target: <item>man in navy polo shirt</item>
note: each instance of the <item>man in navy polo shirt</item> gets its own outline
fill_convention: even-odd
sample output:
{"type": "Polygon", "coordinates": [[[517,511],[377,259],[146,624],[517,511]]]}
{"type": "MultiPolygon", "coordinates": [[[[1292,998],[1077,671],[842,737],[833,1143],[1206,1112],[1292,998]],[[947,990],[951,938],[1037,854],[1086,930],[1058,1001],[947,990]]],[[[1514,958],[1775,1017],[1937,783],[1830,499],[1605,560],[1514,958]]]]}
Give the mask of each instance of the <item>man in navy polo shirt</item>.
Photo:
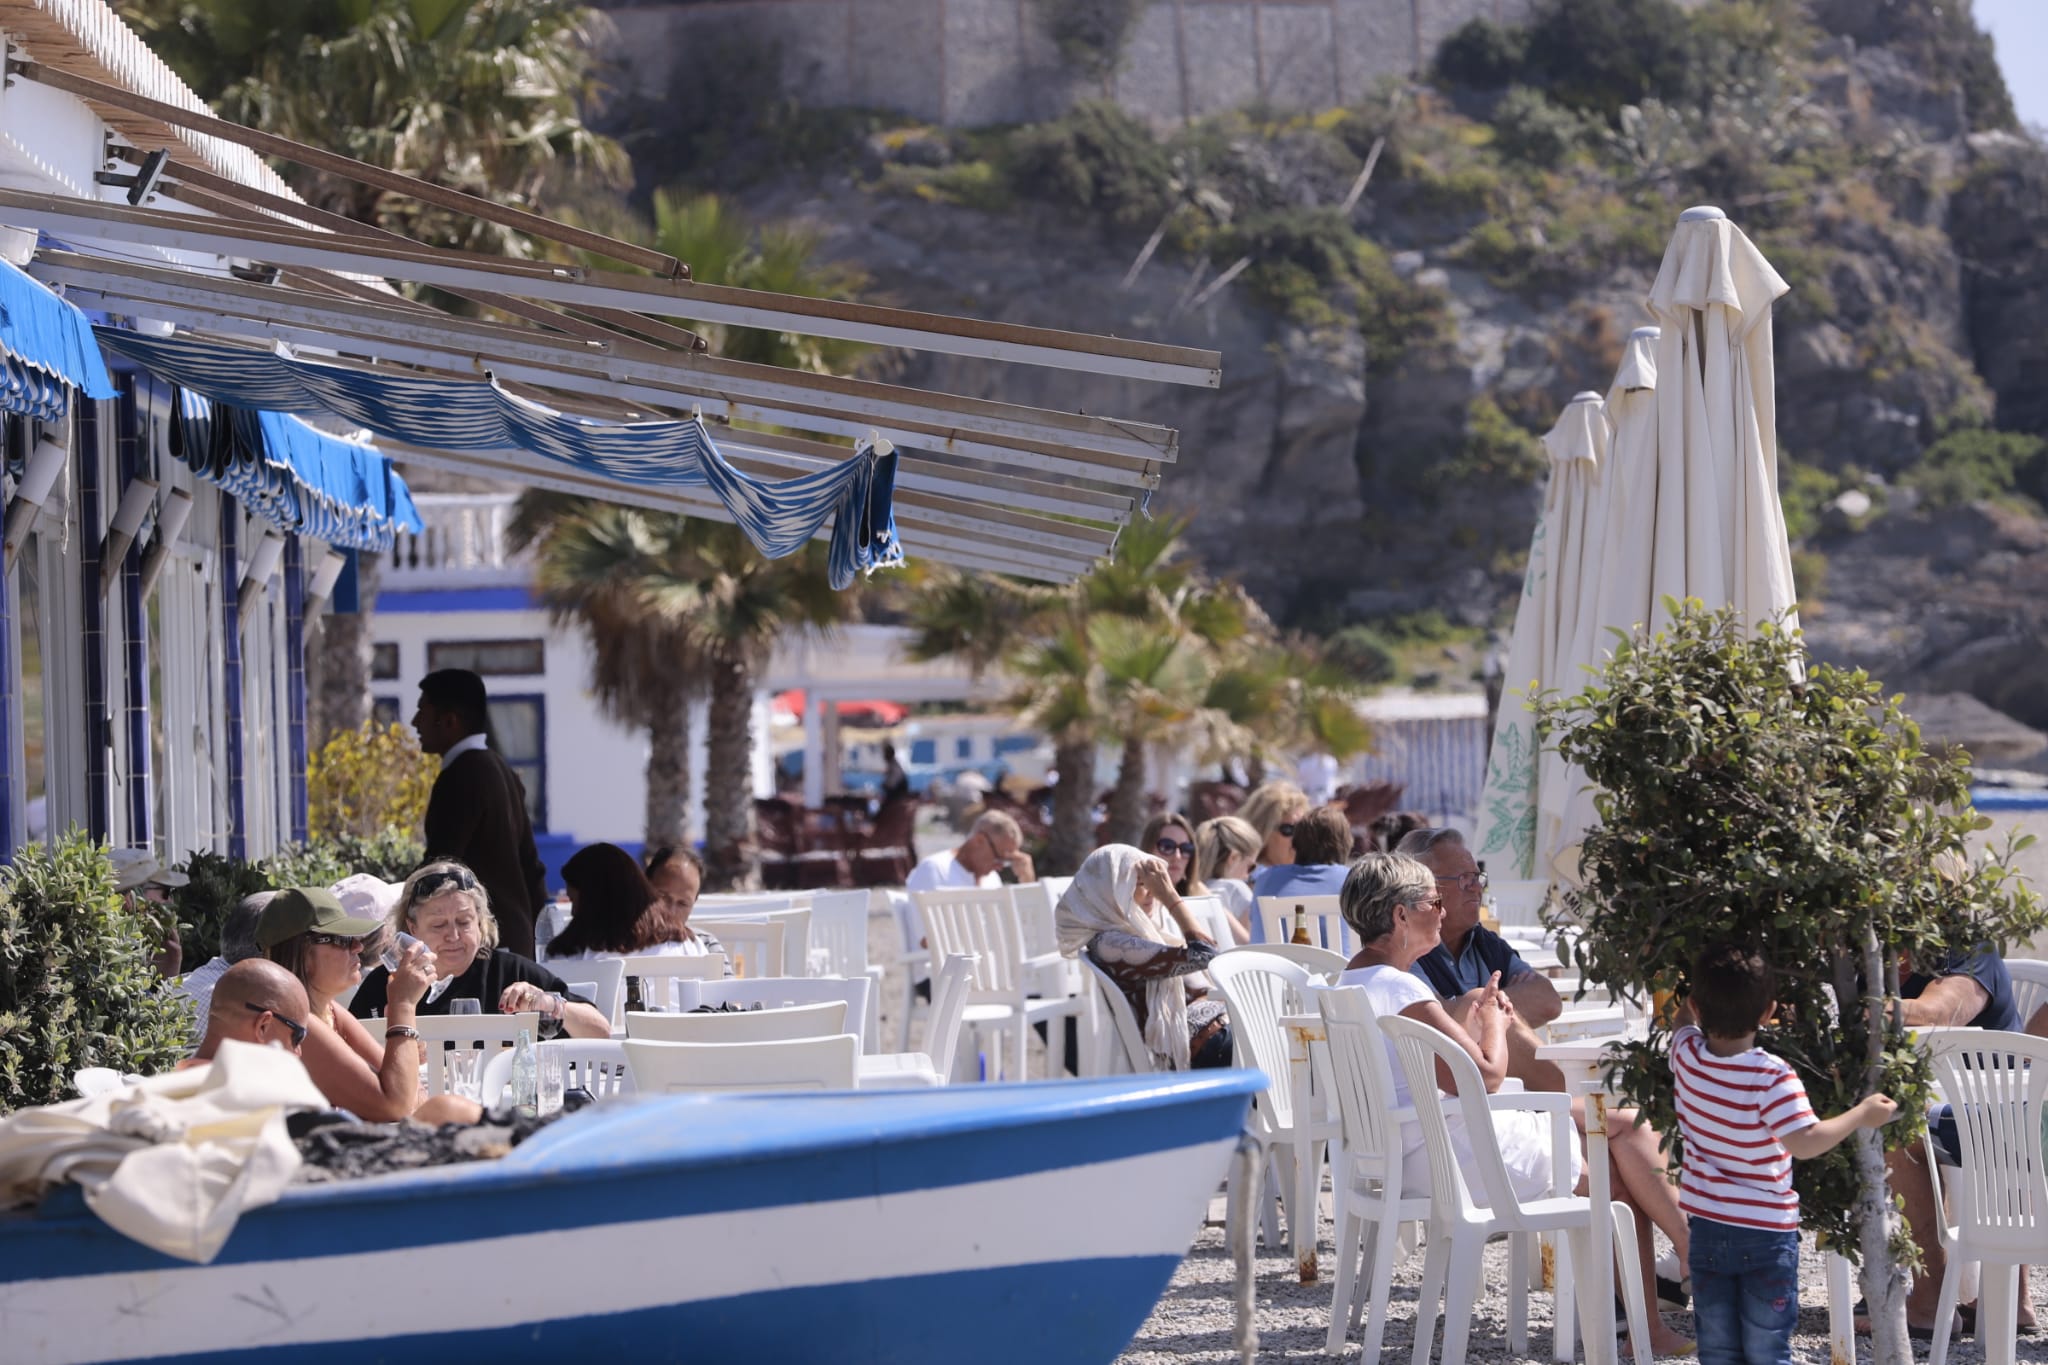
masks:
{"type": "Polygon", "coordinates": [[[1440,945],[1419,959],[1410,970],[1427,983],[1457,1016],[1460,999],[1483,988],[1495,972],[1517,1015],[1509,1024],[1509,1073],[1531,1090],[1564,1090],[1563,1074],[1554,1064],[1537,1060],[1535,1031],[1560,1015],[1563,1004],[1551,980],[1534,971],[1504,939],[1479,923],[1486,881],[1459,831],[1451,828],[1413,830],[1401,840],[1394,851],[1421,860],[1433,872],[1444,909],[1440,945]]]}

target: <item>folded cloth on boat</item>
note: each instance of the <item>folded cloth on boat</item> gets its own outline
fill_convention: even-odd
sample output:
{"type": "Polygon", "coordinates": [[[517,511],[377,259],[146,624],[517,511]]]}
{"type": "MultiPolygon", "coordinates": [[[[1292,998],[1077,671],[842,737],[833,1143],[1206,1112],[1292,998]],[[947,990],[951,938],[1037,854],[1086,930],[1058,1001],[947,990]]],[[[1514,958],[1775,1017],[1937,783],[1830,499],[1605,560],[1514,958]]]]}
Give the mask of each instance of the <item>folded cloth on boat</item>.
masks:
{"type": "Polygon", "coordinates": [[[0,1191],[14,1204],[36,1199],[48,1185],[66,1181],[81,1185],[86,1203],[110,1228],[168,1255],[203,1264],[217,1256],[243,1210],[276,1202],[301,1162],[285,1126],[287,1112],[328,1106],[298,1059],[280,1049],[226,1041],[212,1063],[167,1073],[88,1098],[20,1111],[0,1122],[0,1191]]]}

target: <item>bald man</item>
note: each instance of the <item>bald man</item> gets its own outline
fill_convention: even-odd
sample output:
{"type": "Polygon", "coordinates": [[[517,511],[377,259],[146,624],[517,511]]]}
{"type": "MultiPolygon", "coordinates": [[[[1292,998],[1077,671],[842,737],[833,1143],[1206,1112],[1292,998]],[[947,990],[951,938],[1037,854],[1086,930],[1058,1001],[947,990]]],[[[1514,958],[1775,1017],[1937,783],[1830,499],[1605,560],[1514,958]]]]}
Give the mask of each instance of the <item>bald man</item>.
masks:
{"type": "Polygon", "coordinates": [[[215,982],[211,995],[204,1039],[195,1055],[184,1065],[195,1065],[212,1060],[223,1041],[232,1040],[261,1046],[275,1043],[297,1057],[304,1039],[310,1006],[303,985],[293,973],[265,958],[253,958],[232,964],[215,982]]]}

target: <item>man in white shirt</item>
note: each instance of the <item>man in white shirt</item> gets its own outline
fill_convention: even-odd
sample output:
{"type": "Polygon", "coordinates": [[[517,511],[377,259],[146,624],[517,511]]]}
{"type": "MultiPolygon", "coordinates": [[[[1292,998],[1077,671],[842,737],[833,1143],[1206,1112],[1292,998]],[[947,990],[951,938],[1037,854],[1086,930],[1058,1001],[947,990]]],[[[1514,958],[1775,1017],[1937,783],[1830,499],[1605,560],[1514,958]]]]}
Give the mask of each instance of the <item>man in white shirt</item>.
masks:
{"type": "Polygon", "coordinates": [[[906,880],[906,889],[913,892],[948,889],[993,888],[1002,885],[997,869],[1008,866],[1020,884],[1037,880],[1032,859],[1022,848],[1022,833],[1013,817],[995,810],[979,816],[963,843],[955,849],[935,853],[920,861],[906,880]]]}

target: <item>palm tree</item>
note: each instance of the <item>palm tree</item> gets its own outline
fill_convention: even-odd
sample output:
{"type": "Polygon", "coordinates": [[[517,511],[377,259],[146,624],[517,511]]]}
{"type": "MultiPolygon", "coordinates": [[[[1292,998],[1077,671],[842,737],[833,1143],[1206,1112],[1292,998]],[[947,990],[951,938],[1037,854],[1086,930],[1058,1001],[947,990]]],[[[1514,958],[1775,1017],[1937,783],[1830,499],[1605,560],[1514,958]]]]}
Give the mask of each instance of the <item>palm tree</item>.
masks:
{"type": "Polygon", "coordinates": [[[650,745],[646,766],[645,841],[649,847],[683,842],[691,773],[687,718],[689,700],[703,690],[707,675],[687,609],[695,605],[696,567],[684,519],[532,490],[523,496],[508,536],[515,550],[535,548],[535,587],[557,625],[580,625],[590,645],[591,686],[604,713],[620,723],[646,729],[650,745]]]}

